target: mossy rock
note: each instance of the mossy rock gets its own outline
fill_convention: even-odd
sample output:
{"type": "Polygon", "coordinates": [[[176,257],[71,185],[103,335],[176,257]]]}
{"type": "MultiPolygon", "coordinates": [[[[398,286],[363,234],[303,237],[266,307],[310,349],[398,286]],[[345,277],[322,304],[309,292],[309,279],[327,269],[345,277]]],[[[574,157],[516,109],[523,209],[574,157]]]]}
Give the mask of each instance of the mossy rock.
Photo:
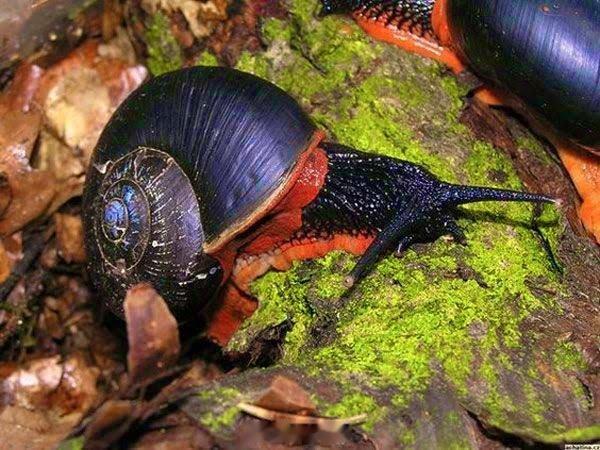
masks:
{"type": "MultiPolygon", "coordinates": [[[[460,221],[470,244],[463,246],[443,240],[410,250],[400,258],[388,256],[351,292],[345,292],[341,282],[356,259],[340,252],[315,261],[295,264],[288,272],[270,272],[251,285],[260,307],[234,337],[227,351],[244,353],[262,333],[286,323],[281,358],[273,368],[253,371],[204,389],[192,403],[200,421],[212,429],[227,429],[235,420],[235,402],[254,396],[257,388],[250,380],[283,371],[333,386],[318,403],[324,415],[341,416],[368,413],[364,428],[375,441],[382,435],[400,445],[418,448],[476,448],[478,427],[532,441],[550,443],[599,440],[600,420],[582,380],[590,370],[576,337],[565,331],[573,324],[564,318],[564,305],[573,298],[573,283],[564,281],[548,253],[557,249],[567,224],[552,205],[540,210],[525,204],[482,203],[463,208],[460,221]],[[226,387],[231,401],[223,407],[221,395],[212,396],[206,391],[226,387]],[[536,216],[543,239],[530,226],[536,216]],[[224,417],[209,410],[219,404],[224,417]]],[[[315,0],[292,0],[287,20],[267,19],[262,28],[267,49],[261,54],[244,54],[237,67],[270,80],[297,98],[318,124],[328,132],[329,138],[350,146],[419,163],[446,181],[517,189],[524,188],[509,156],[489,143],[475,139],[459,119],[468,90],[439,65],[368,38],[348,19],[338,17],[316,18],[319,6],[315,0]]],[[[519,145],[542,165],[554,165],[534,136],[519,137],[519,145]]]]}

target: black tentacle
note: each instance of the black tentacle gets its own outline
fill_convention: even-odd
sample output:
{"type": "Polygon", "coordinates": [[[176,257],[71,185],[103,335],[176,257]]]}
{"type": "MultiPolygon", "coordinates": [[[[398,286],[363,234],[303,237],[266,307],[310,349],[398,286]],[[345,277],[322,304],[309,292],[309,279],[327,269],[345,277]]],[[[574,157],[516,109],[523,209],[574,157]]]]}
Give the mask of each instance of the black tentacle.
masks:
{"type": "Polygon", "coordinates": [[[509,201],[532,202],[555,202],[556,200],[548,196],[523,192],[501,189],[483,187],[455,185],[442,183],[444,187],[441,200],[447,205],[457,205],[475,202],[486,201],[509,201]]]}
{"type": "Polygon", "coordinates": [[[370,271],[381,255],[389,249],[392,245],[400,240],[409,236],[412,228],[420,221],[431,207],[418,199],[413,198],[401,212],[378,234],[376,238],[359,260],[351,272],[344,280],[344,285],[349,288],[353,286],[355,282],[363,278],[366,273],[370,271]]]}

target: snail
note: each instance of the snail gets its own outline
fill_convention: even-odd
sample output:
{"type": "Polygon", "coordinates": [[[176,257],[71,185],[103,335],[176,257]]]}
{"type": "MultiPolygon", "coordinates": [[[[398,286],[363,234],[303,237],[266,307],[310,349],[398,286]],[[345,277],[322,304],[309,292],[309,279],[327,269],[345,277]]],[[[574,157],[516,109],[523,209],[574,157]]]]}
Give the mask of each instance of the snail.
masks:
{"type": "Polygon", "coordinates": [[[476,90],[476,97],[488,104],[508,106],[525,118],[534,131],[542,135],[555,147],[581,198],[580,217],[586,229],[600,244],[600,113],[600,3],[596,0],[439,0],[322,0],[323,14],[351,12],[358,24],[373,37],[394,44],[407,50],[444,63],[457,74],[468,67],[490,85],[476,90]]]}
{"type": "Polygon", "coordinates": [[[271,268],[286,270],[294,260],[316,258],[338,248],[362,256],[344,282],[349,287],[364,276],[384,252],[396,245],[401,251],[415,241],[432,240],[449,233],[461,242],[466,238],[453,217],[457,205],[488,200],[538,202],[554,201],[545,195],[444,183],[419,165],[387,157],[364,153],[333,142],[328,142],[292,97],[268,81],[234,69],[195,67],[164,74],[139,87],[118,108],[100,136],[88,170],[82,208],[90,278],[109,308],[118,315],[123,315],[123,299],[128,288],[141,281],[150,282],[163,297],[177,318],[185,318],[207,308],[212,311],[207,335],[224,346],[241,322],[255,310],[256,303],[249,294],[249,283],[271,268]]]}

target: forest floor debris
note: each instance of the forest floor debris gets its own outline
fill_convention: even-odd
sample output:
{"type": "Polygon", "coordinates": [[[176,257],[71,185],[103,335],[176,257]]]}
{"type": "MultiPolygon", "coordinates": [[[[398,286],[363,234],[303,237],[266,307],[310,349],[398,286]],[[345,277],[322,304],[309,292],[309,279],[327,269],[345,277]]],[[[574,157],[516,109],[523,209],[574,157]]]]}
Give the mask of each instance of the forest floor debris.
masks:
{"type": "Polygon", "coordinates": [[[71,448],[107,448],[128,445],[134,448],[302,448],[307,445],[340,446],[349,449],[394,448],[399,445],[434,446],[446,441],[465,446],[495,449],[539,443],[584,442],[599,438],[600,359],[597,338],[600,292],[599,251],[583,237],[575,214],[576,196],[550,151],[513,117],[465,99],[468,90],[436,66],[367,39],[352,23],[342,18],[317,19],[318,1],[307,0],[238,3],[184,1],[129,1],[130,10],[111,0],[95,31],[71,53],[48,64],[24,62],[10,75],[0,95],[0,331],[0,440],[15,448],[47,449],[69,436],[71,448]],[[102,310],[86,277],[79,198],[89,157],[101,130],[113,111],[150,73],[197,63],[232,65],[270,79],[293,94],[330,135],[346,143],[421,162],[443,176],[510,187],[526,186],[563,198],[568,223],[547,212],[540,215],[522,209],[474,211],[464,213],[473,246],[462,249],[452,244],[416,247],[399,262],[386,258],[372,277],[346,297],[337,287],[350,260],[343,254],[296,266],[287,274],[270,274],[253,287],[264,307],[246,324],[226,353],[197,338],[197,330],[177,326],[161,298],[148,286],[137,286],[126,299],[126,325],[102,310]],[[506,256],[529,245],[536,249],[515,263],[506,256]],[[455,299],[456,292],[485,297],[485,302],[455,299]],[[519,280],[503,289],[499,280],[508,273],[519,280]],[[374,300],[399,311],[397,316],[387,316],[374,300]],[[382,340],[380,321],[397,335],[382,340]],[[431,284],[444,285],[444,304],[431,284]],[[491,230],[516,247],[499,245],[491,230]],[[469,224],[475,220],[489,220],[487,228],[469,224]],[[471,385],[455,383],[465,373],[471,385]],[[494,253],[482,263],[479,253],[494,253]],[[368,318],[373,311],[386,317],[368,318]]]}

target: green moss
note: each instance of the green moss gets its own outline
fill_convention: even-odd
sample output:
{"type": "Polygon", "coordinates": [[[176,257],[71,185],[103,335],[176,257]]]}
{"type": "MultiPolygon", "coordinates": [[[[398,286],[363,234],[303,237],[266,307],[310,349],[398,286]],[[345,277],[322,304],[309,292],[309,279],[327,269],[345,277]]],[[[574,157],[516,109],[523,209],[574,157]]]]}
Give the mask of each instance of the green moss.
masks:
{"type": "Polygon", "coordinates": [[[565,371],[578,371],[585,370],[587,365],[583,356],[576,346],[572,342],[566,341],[558,344],[555,349],[552,359],[553,364],[557,369],[565,371]]]}
{"type": "Polygon", "coordinates": [[[457,134],[467,134],[468,132],[466,126],[459,122],[460,115],[464,107],[464,99],[468,93],[468,88],[464,85],[460,84],[455,77],[438,75],[440,80],[440,85],[447,94],[449,100],[446,104],[448,108],[446,113],[446,117],[449,126],[452,131],[457,134]]]}
{"type": "Polygon", "coordinates": [[[258,58],[247,52],[241,53],[241,55],[237,63],[236,68],[243,71],[248,72],[260,77],[265,78],[268,76],[268,62],[263,58],[258,58]]]}
{"type": "Polygon", "coordinates": [[[340,401],[334,404],[330,405],[323,411],[323,415],[328,417],[345,418],[363,414],[367,414],[367,419],[361,426],[367,431],[372,431],[376,423],[385,416],[386,408],[381,406],[370,396],[360,392],[354,392],[344,395],[340,401]]]}
{"type": "Polygon", "coordinates": [[[292,28],[288,22],[277,19],[267,19],[262,28],[262,36],[264,41],[268,44],[272,44],[276,41],[285,42],[290,42],[293,31],[292,28]]]}
{"type": "Polygon", "coordinates": [[[199,56],[196,61],[196,65],[199,66],[218,66],[220,65],[216,56],[212,53],[208,51],[203,51],[199,56]]]}
{"type": "Polygon", "coordinates": [[[209,386],[196,394],[198,398],[206,405],[205,412],[201,414],[198,419],[200,423],[214,433],[219,434],[233,425],[240,414],[240,410],[237,406],[243,399],[243,394],[234,388],[226,387],[212,389],[209,386]]]}
{"type": "Polygon", "coordinates": [[[366,78],[362,83],[347,92],[337,104],[335,112],[327,111],[320,114],[315,114],[315,118],[326,127],[339,142],[357,148],[407,160],[424,165],[439,176],[451,181],[455,178],[447,163],[432,155],[422,147],[407,119],[411,110],[420,108],[425,100],[425,93],[415,94],[419,89],[416,83],[406,80],[396,80],[383,75],[375,75],[366,78]],[[398,109],[397,96],[404,97],[403,109],[398,109]],[[386,100],[394,97],[394,102],[386,100]]]}
{"type": "Polygon", "coordinates": [[[171,71],[181,68],[183,64],[183,58],[180,47],[171,32],[169,20],[163,13],[159,11],[151,17],[146,32],[146,39],[148,55],[147,65],[151,73],[156,76],[171,71]]]}
{"type": "Polygon", "coordinates": [[[231,427],[235,422],[240,412],[238,406],[233,406],[216,413],[212,411],[206,413],[200,416],[199,420],[202,425],[210,430],[211,432],[218,433],[225,428],[231,427]]]}
{"type": "Polygon", "coordinates": [[[525,400],[528,407],[529,416],[535,424],[541,424],[543,427],[546,421],[544,416],[547,406],[540,398],[535,388],[531,382],[526,382],[524,386],[525,400]]]}
{"type": "Polygon", "coordinates": [[[74,438],[72,438],[61,442],[57,448],[57,450],[83,450],[85,441],[85,438],[82,436],[74,438]]]}
{"type": "Polygon", "coordinates": [[[545,437],[547,442],[554,443],[566,443],[589,442],[595,442],[600,440],[600,423],[586,427],[574,428],[563,432],[549,435],[545,437]]]}
{"type": "Polygon", "coordinates": [[[251,320],[246,321],[242,327],[234,336],[228,346],[228,350],[243,351],[251,341],[261,331],[282,323],[287,320],[291,320],[294,325],[291,331],[285,336],[285,350],[284,359],[294,360],[304,345],[313,317],[306,299],[307,287],[306,280],[297,269],[299,264],[295,264],[291,271],[287,273],[270,272],[252,285],[252,294],[266,301],[260,301],[258,309],[253,315],[251,320]]]}
{"type": "Polygon", "coordinates": [[[353,24],[345,26],[341,24],[339,18],[330,16],[315,22],[315,18],[320,8],[319,2],[305,1],[295,1],[290,4],[291,24],[295,32],[291,34],[290,41],[293,48],[300,50],[303,55],[316,64],[319,69],[339,81],[344,81],[349,74],[355,71],[357,67],[371,63],[376,56],[381,52],[381,46],[374,46],[370,39],[353,24]]]}

